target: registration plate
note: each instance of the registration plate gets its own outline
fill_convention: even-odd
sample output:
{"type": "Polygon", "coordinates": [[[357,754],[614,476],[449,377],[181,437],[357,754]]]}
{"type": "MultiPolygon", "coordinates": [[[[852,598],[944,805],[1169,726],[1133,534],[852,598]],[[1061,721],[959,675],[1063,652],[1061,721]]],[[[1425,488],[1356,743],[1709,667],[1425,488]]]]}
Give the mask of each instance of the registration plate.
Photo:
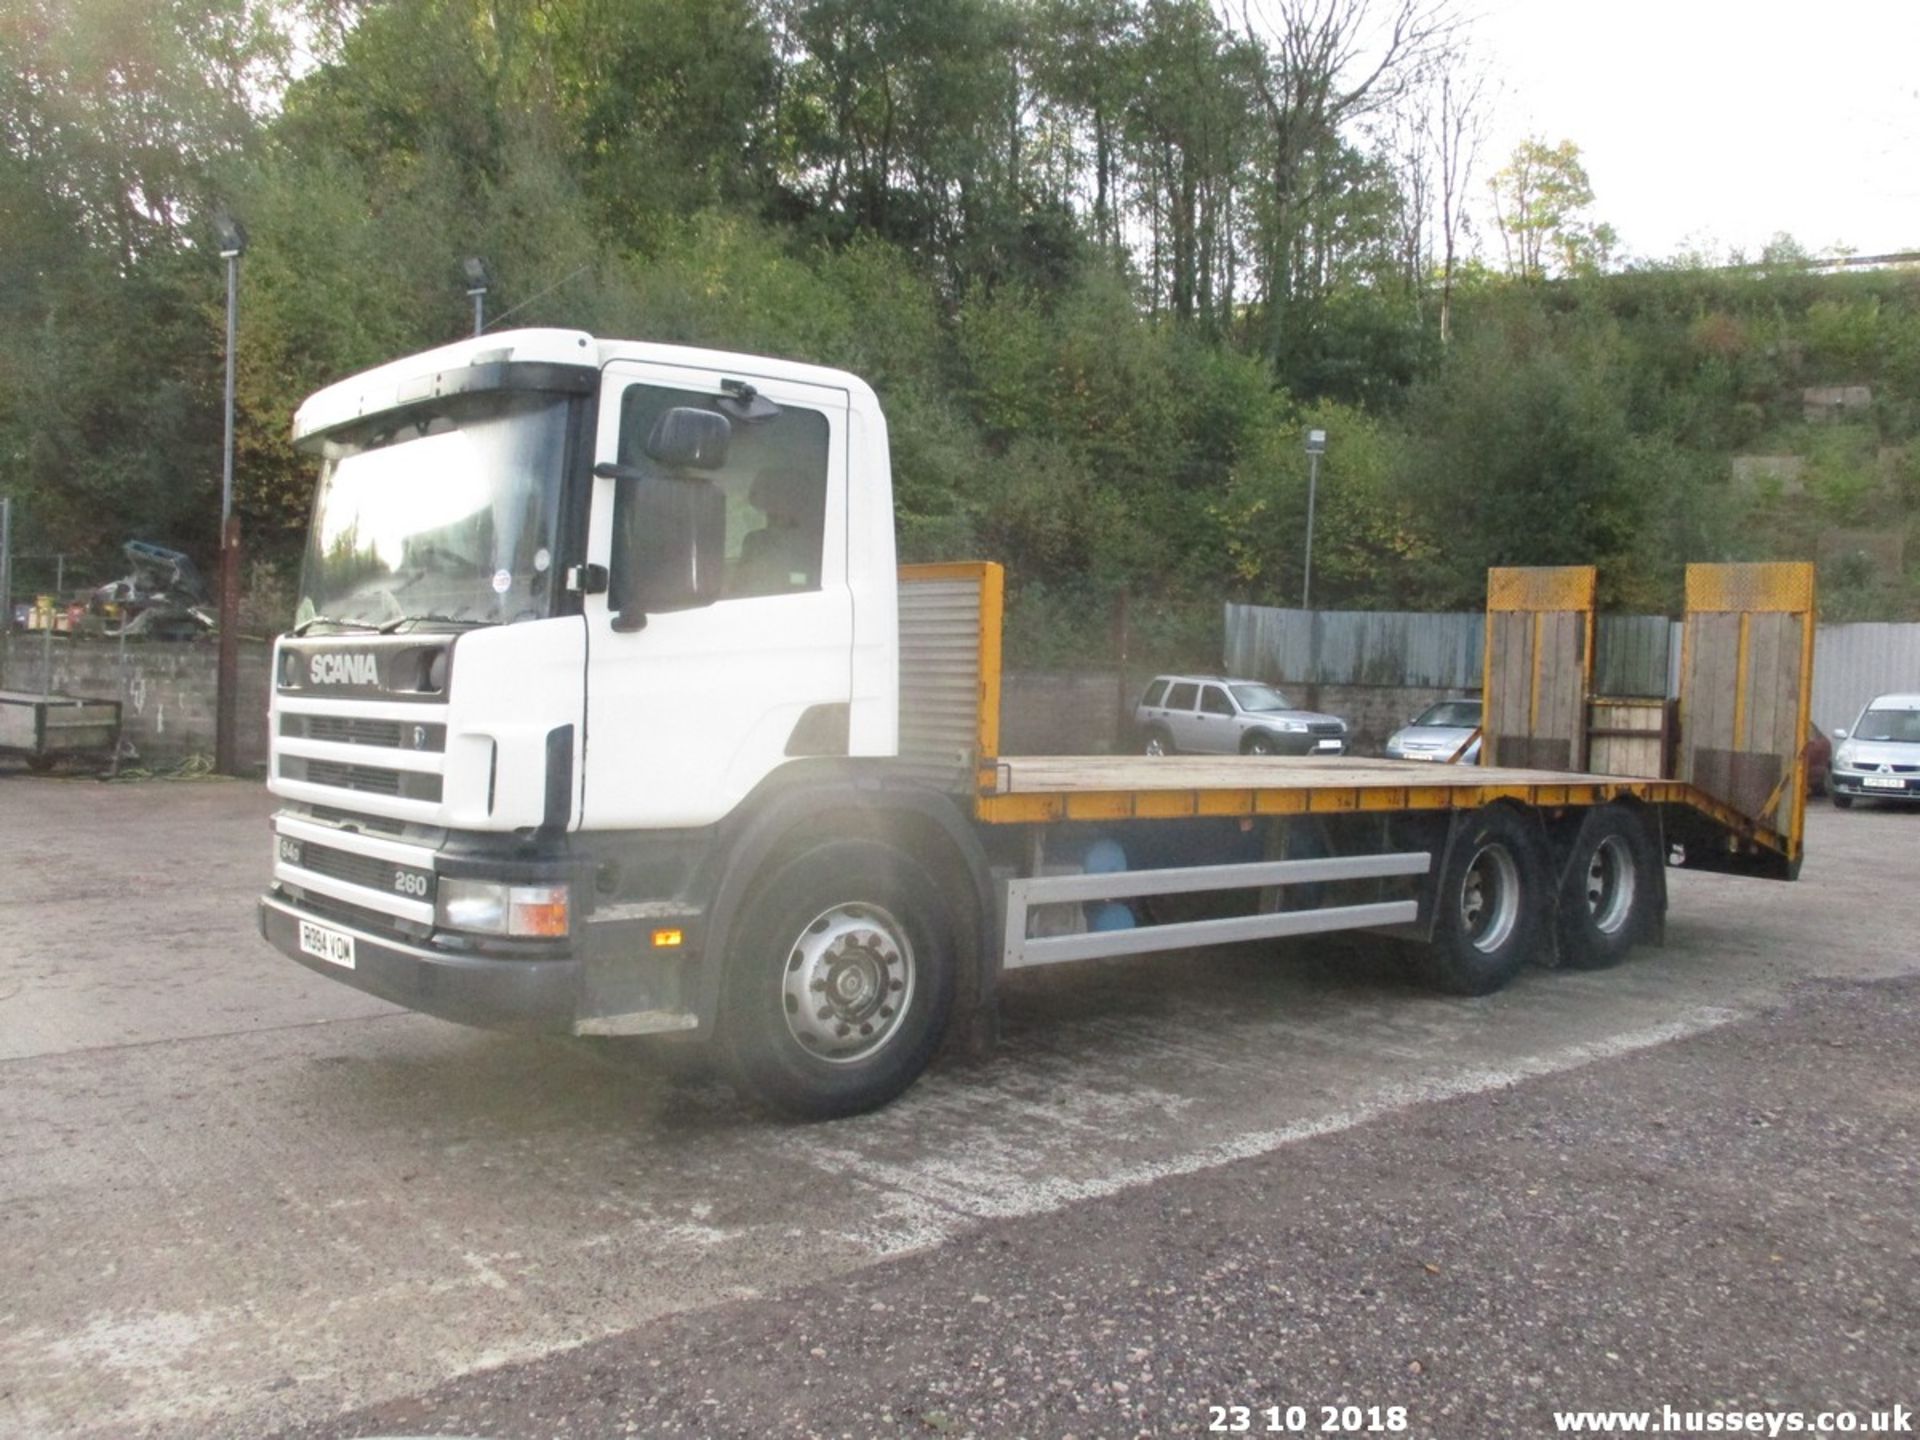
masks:
{"type": "Polygon", "coordinates": [[[304,920],[299,922],[299,946],[302,952],[347,969],[356,968],[354,937],[304,920]]]}
{"type": "Polygon", "coordinates": [[[1865,788],[1888,790],[1904,790],[1906,786],[1906,780],[1896,777],[1864,776],[1861,782],[1865,788]]]}
{"type": "Polygon", "coordinates": [[[1318,751],[1338,751],[1341,747],[1342,742],[1336,739],[1320,740],[1314,748],[1318,751]]]}

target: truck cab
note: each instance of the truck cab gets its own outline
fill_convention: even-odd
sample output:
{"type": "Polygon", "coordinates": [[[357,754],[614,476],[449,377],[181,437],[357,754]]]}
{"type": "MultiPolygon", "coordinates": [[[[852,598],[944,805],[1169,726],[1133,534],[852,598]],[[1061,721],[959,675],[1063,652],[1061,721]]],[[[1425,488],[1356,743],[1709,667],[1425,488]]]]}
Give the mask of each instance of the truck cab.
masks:
{"type": "Polygon", "coordinates": [[[701,961],[735,844],[789,792],[854,789],[860,762],[894,755],[898,732],[895,562],[886,425],[871,389],[848,373],[765,358],[530,329],[468,340],[356,375],[310,397],[294,417],[294,442],[320,466],[295,623],[275,646],[269,789],[279,798],[272,886],[262,902],[262,932],[291,957],[389,999],[455,1020],[594,1035],[710,1029],[719,985],[701,961]]]}

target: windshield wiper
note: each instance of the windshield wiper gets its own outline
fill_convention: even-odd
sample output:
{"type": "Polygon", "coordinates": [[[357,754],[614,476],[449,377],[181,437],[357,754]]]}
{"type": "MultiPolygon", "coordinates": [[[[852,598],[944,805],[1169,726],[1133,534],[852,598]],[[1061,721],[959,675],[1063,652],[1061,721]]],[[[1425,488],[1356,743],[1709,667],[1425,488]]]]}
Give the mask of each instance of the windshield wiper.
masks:
{"type": "Polygon", "coordinates": [[[346,620],[324,615],[315,615],[293,627],[290,633],[297,637],[303,636],[316,624],[326,624],[342,628],[370,632],[375,631],[378,627],[368,622],[356,620],[346,620]]]}
{"type": "Polygon", "coordinates": [[[394,633],[403,626],[433,623],[474,627],[495,623],[481,618],[451,616],[433,613],[403,615],[379,625],[376,632],[384,635],[394,633]]]}

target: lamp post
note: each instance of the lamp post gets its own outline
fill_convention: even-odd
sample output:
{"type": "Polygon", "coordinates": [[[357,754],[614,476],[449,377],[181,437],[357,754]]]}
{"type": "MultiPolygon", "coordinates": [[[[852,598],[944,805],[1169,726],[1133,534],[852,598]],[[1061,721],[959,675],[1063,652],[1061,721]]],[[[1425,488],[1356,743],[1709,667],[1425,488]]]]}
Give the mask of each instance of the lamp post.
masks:
{"type": "Polygon", "coordinates": [[[468,256],[462,262],[462,268],[468,287],[466,293],[473,302],[474,326],[473,332],[476,337],[482,334],[485,328],[484,321],[485,298],[491,286],[493,277],[484,259],[477,256],[468,256]]]}
{"type": "Polygon", "coordinates": [[[223,209],[214,216],[214,224],[220,248],[219,255],[225,260],[227,293],[225,360],[225,414],[221,521],[223,538],[232,509],[235,392],[235,351],[237,327],[237,292],[239,259],[246,249],[247,237],[244,225],[223,209]]]}
{"type": "Polygon", "coordinates": [[[236,731],[239,556],[238,524],[233,514],[238,263],[247,246],[246,230],[238,220],[222,208],[213,219],[221,257],[226,263],[227,297],[225,361],[225,393],[222,484],[215,759],[216,769],[223,774],[237,774],[237,736],[236,731]]]}
{"type": "Polygon", "coordinates": [[[1309,459],[1309,495],[1307,515],[1302,610],[1310,610],[1312,552],[1317,488],[1317,471],[1320,458],[1326,447],[1326,431],[1322,429],[1309,429],[1304,446],[1309,459]]]}

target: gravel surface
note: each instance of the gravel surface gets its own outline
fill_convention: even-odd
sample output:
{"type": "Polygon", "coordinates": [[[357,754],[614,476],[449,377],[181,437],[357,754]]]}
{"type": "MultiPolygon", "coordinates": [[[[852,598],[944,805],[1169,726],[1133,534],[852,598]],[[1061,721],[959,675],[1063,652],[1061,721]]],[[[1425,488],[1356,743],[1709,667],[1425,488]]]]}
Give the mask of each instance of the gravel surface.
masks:
{"type": "Polygon", "coordinates": [[[476,1435],[502,1440],[608,1435],[1105,1436],[1204,1433],[1211,1405],[1305,1405],[1317,1433],[1320,1405],[1406,1406],[1412,1436],[1497,1437],[1554,1433],[1553,1410],[1571,1408],[1883,1409],[1920,1400],[1920,1091],[1912,1070],[1920,981],[1808,982],[1772,1011],[1688,1038],[1492,1091],[1421,1105],[1244,1161],[1168,1178],[1035,1217],[982,1225],[935,1250],[661,1320],[544,1360],[487,1370],[334,1420],[284,1431],[284,1440],[392,1434],[476,1435]]]}

